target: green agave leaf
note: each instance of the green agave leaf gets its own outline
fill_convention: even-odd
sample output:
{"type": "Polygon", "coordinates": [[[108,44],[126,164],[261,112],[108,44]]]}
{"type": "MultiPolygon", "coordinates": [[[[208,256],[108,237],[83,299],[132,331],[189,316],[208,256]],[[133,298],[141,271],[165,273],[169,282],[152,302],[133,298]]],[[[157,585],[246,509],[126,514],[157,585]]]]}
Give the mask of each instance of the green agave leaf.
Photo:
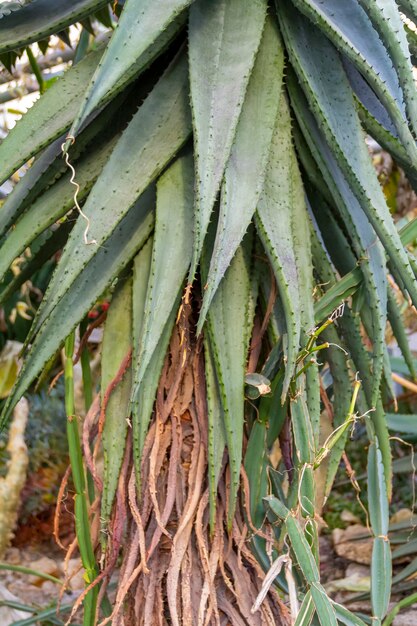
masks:
{"type": "MultiPolygon", "coordinates": [[[[363,344],[359,319],[353,315],[349,308],[345,307],[344,314],[338,321],[345,343],[355,367],[362,380],[368,405],[364,407],[363,412],[372,406],[372,391],[373,383],[370,365],[370,360],[363,344]]],[[[329,260],[317,238],[312,230],[314,262],[322,284],[329,283],[330,287],[315,306],[317,324],[325,318],[318,316],[318,311],[322,311],[320,304],[323,300],[326,304],[331,294],[335,293],[334,299],[330,300],[336,304],[333,310],[346,298],[340,295],[346,296],[350,291],[350,285],[355,282],[355,273],[359,272],[359,267],[347,274],[334,285],[335,275],[329,260]],[[343,294],[343,284],[346,280],[349,287],[343,294]],[[337,294],[341,292],[337,300],[337,294]]],[[[391,486],[392,470],[391,450],[388,431],[383,407],[379,398],[374,410],[370,415],[374,429],[377,435],[382,454],[385,473],[386,489],[389,497],[391,497],[392,484],[391,486]]],[[[355,288],[360,284],[359,274],[356,274],[357,282],[355,288]]],[[[331,308],[327,307],[326,312],[331,308]]]]}
{"type": "Polygon", "coordinates": [[[2,15],[0,25],[1,34],[0,49],[0,54],[20,48],[25,47],[29,44],[45,38],[49,35],[60,32],[68,26],[84,18],[107,4],[107,0],[60,0],[58,4],[53,0],[34,0],[28,2],[18,10],[12,12],[8,15],[2,15]]]}
{"type": "Polygon", "coordinates": [[[300,483],[297,488],[302,517],[314,517],[315,495],[315,487],[313,475],[312,464],[314,457],[314,437],[311,418],[307,404],[307,394],[303,390],[304,385],[300,382],[300,386],[295,390],[295,398],[291,398],[290,404],[291,418],[291,422],[294,440],[294,464],[298,469],[300,483]]]}
{"type": "Polygon", "coordinates": [[[294,626],[309,626],[313,618],[315,611],[315,607],[310,589],[305,595],[301,604],[300,609],[295,622],[294,626]]]}
{"type": "MultiPolygon", "coordinates": [[[[19,167],[61,135],[69,128],[79,105],[79,94],[91,77],[98,63],[103,51],[100,49],[89,54],[79,63],[70,69],[49,88],[19,121],[14,128],[0,144],[0,184],[9,178],[19,167]]],[[[29,6],[35,5],[38,0],[34,0],[29,6]]]]}
{"type": "Polygon", "coordinates": [[[408,179],[414,190],[417,189],[417,171],[415,166],[410,160],[406,150],[397,138],[379,122],[375,115],[375,111],[370,112],[361,102],[357,102],[358,114],[365,131],[379,143],[383,149],[390,153],[398,164],[404,169],[408,179]]]}
{"type": "MultiPolygon", "coordinates": [[[[362,381],[366,399],[366,403],[362,403],[362,408],[360,409],[362,413],[372,407],[372,374],[369,356],[363,344],[361,332],[360,320],[355,316],[349,310],[345,310],[345,315],[340,319],[340,324],[347,348],[362,381]]],[[[371,423],[377,437],[379,449],[382,456],[385,480],[385,487],[388,495],[388,499],[391,499],[392,491],[392,461],[390,439],[384,410],[380,397],[373,410],[369,415],[371,423]]],[[[358,398],[361,399],[361,393],[358,398]]]]}
{"type": "Polygon", "coordinates": [[[374,228],[413,299],[417,302],[417,290],[411,267],[393,223],[369,156],[355,108],[353,96],[340,60],[335,50],[306,19],[286,5],[280,11],[281,21],[290,57],[305,91],[311,109],[345,177],[362,208],[374,228]],[[339,102],[341,106],[334,106],[335,101],[339,102]]]}
{"type": "Polygon", "coordinates": [[[318,301],[315,305],[315,319],[317,324],[322,321],[328,318],[341,303],[346,301],[352,294],[356,292],[362,281],[362,274],[359,268],[357,268],[347,274],[327,291],[318,301]]]}
{"type": "MultiPolygon", "coordinates": [[[[338,332],[334,326],[329,326],[322,335],[323,339],[331,344],[325,353],[332,377],[333,391],[334,427],[338,427],[344,422],[349,411],[351,400],[351,384],[346,356],[339,347],[343,347],[343,342],[338,332]]],[[[313,225],[311,225],[310,233],[315,271],[321,284],[326,286],[329,293],[338,285],[335,276],[324,248],[313,225]]],[[[332,449],[329,456],[324,494],[326,498],[331,490],[335,476],[339,467],[340,459],[344,450],[347,432],[336,444],[332,449]]],[[[323,321],[316,318],[316,323],[323,321]]]]}
{"type": "MultiPolygon", "coordinates": [[[[415,558],[407,565],[397,574],[392,578],[392,585],[397,584],[402,581],[414,575],[417,571],[417,558],[415,558]]],[[[411,470],[409,469],[406,471],[408,472],[411,470]]]]}
{"type": "Polygon", "coordinates": [[[252,522],[256,528],[261,528],[264,521],[264,508],[262,504],[262,498],[269,494],[269,480],[267,471],[269,465],[267,444],[268,422],[256,420],[252,426],[244,461],[245,470],[248,477],[250,489],[249,493],[250,497],[250,510],[252,522]]]}
{"type": "MultiPolygon", "coordinates": [[[[154,352],[150,359],[142,380],[133,409],[133,422],[141,420],[141,425],[145,426],[149,421],[153,408],[157,389],[162,368],[172,331],[176,318],[176,308],[174,307],[166,323],[159,340],[158,347],[154,352]]],[[[151,268],[153,244],[153,239],[151,238],[134,260],[133,271],[133,342],[133,363],[138,363],[141,346],[144,319],[145,315],[146,297],[151,268]]],[[[136,476],[136,483],[139,491],[141,486],[139,457],[135,456],[136,476]]],[[[146,429],[142,428],[144,433],[141,437],[143,439],[146,434],[146,429]]]]}
{"type": "Polygon", "coordinates": [[[311,594],[316,610],[317,616],[321,626],[338,626],[334,607],[325,590],[320,583],[312,583],[310,590],[311,594]]]}
{"type": "Polygon", "coordinates": [[[244,464],[250,487],[250,507],[252,522],[258,529],[263,525],[265,512],[262,499],[270,493],[270,477],[267,470],[271,467],[269,460],[269,450],[281,431],[287,412],[287,403],[283,407],[281,403],[283,376],[280,371],[271,383],[271,393],[261,398],[257,417],[252,426],[244,460],[244,464]]]}
{"type": "Polygon", "coordinates": [[[388,502],[385,484],[384,469],[381,452],[377,444],[371,443],[368,454],[368,492],[369,514],[372,529],[376,536],[385,536],[388,534],[389,514],[388,502]]]}
{"type": "Polygon", "coordinates": [[[297,618],[294,623],[294,626],[310,626],[314,616],[315,610],[313,599],[311,596],[311,591],[307,591],[305,595],[301,604],[300,609],[298,613],[297,618]]]}
{"type": "Polygon", "coordinates": [[[376,537],[374,540],[371,565],[371,600],[372,610],[376,623],[381,623],[376,620],[381,620],[387,613],[391,594],[392,570],[390,542],[380,537],[376,537]]]}
{"type": "Polygon", "coordinates": [[[393,473],[396,474],[412,473],[414,470],[414,463],[413,459],[411,455],[407,455],[407,456],[394,460],[392,465],[393,473]]]}
{"type": "MultiPolygon", "coordinates": [[[[413,156],[413,162],[416,163],[417,154],[414,140],[407,125],[403,91],[400,86],[398,76],[392,64],[391,56],[369,18],[358,0],[327,0],[323,3],[318,0],[294,0],[294,4],[317,26],[325,32],[327,36],[333,43],[357,68],[364,76],[383,102],[389,113],[409,154],[413,156]]],[[[372,4],[367,2],[366,7],[372,4]]]]}
{"type": "Polygon", "coordinates": [[[414,242],[417,238],[417,218],[414,218],[404,226],[401,228],[400,233],[401,240],[404,246],[406,246],[414,242]]]}
{"type": "MultiPolygon", "coordinates": [[[[338,347],[344,345],[338,334],[337,330],[331,326],[322,335],[323,340],[329,342],[330,346],[325,353],[325,358],[328,363],[332,377],[333,395],[333,404],[334,418],[333,425],[334,429],[341,425],[345,420],[349,412],[352,393],[348,366],[346,356],[342,350],[338,347]]],[[[332,449],[329,456],[324,494],[326,498],[329,495],[340,463],[341,457],[344,451],[348,432],[346,432],[340,439],[332,449]]]]}
{"type": "MultiPolygon", "coordinates": [[[[47,228],[52,225],[74,207],[74,188],[70,183],[71,174],[69,172],[45,191],[18,220],[8,235],[0,249],[0,282],[4,279],[13,260],[30,245],[32,241],[47,228]]],[[[117,140],[118,135],[109,142],[105,142],[94,151],[86,154],[77,164],[77,183],[80,187],[77,200],[81,202],[85,199],[108,159],[117,140]]]]}
{"type": "MultiPolygon", "coordinates": [[[[159,381],[166,353],[168,349],[171,336],[176,321],[179,301],[179,298],[168,317],[165,325],[160,336],[158,347],[151,356],[146,370],[144,373],[132,407],[132,402],[131,400],[132,414],[132,424],[138,424],[138,436],[134,441],[134,445],[143,448],[143,443],[146,437],[147,429],[152,413],[159,381]]],[[[134,457],[136,474],[136,483],[139,494],[141,487],[141,470],[140,463],[142,459],[135,453],[134,457]]],[[[134,428],[134,438],[135,436],[135,426],[134,428]]]]}
{"type": "MultiPolygon", "coordinates": [[[[293,186],[293,200],[292,223],[294,248],[299,284],[300,294],[313,294],[314,290],[310,235],[310,221],[308,215],[304,189],[297,161],[293,151],[291,163],[291,175],[293,186]]],[[[320,397],[319,390],[320,386],[318,366],[314,361],[305,373],[307,406],[312,427],[314,445],[318,446],[320,423],[320,397]]],[[[306,343],[315,324],[313,302],[312,298],[300,298],[301,336],[301,342],[306,343]]]]}
{"type": "MultiPolygon", "coordinates": [[[[101,526],[107,528],[117,487],[121,465],[123,460],[128,423],[130,398],[132,379],[132,369],[131,364],[111,392],[105,408],[105,418],[102,436],[104,461],[103,488],[101,503],[101,526]]],[[[103,334],[101,368],[101,406],[103,406],[108,392],[109,386],[114,380],[124,360],[132,348],[132,276],[117,286],[108,310],[103,334]]]]}
{"type": "MultiPolygon", "coordinates": [[[[375,232],[369,223],[319,130],[301,94],[294,81],[290,80],[290,93],[295,106],[297,116],[302,127],[307,141],[329,187],[350,235],[357,258],[361,260],[361,266],[369,300],[368,330],[374,347],[374,360],[373,395],[372,404],[376,403],[382,374],[385,337],[387,298],[387,284],[385,260],[381,246],[377,242],[375,232]]],[[[346,272],[357,262],[355,258],[349,260],[346,251],[349,246],[346,241],[343,247],[335,239],[335,230],[339,239],[345,239],[337,224],[332,211],[314,194],[313,208],[317,204],[316,216],[324,237],[328,231],[327,245],[334,243],[333,249],[340,260],[338,267],[339,271],[346,272]]]]}
{"type": "Polygon", "coordinates": [[[302,391],[302,385],[301,383],[295,394],[295,398],[290,401],[291,418],[295,447],[294,455],[300,468],[307,464],[312,464],[314,456],[314,451],[312,448],[313,434],[306,404],[306,399],[302,391]]]}
{"type": "MultiPolygon", "coordinates": [[[[405,376],[409,375],[409,369],[403,357],[396,357],[390,356],[391,367],[392,371],[405,376]]],[[[413,358],[413,365],[414,369],[417,369],[417,360],[413,358]]]]}
{"type": "MultiPolygon", "coordinates": [[[[268,335],[271,346],[272,344],[280,353],[280,359],[283,355],[283,346],[284,342],[286,347],[286,332],[287,332],[284,312],[280,296],[275,301],[268,325],[268,335]]],[[[262,310],[266,312],[271,292],[271,277],[264,273],[263,275],[260,275],[260,283],[262,299],[262,310]]],[[[271,373],[272,378],[276,374],[276,370],[271,373]]],[[[256,258],[255,263],[259,262],[256,258]]]]}
{"type": "Polygon", "coordinates": [[[307,243],[296,238],[293,229],[293,218],[297,210],[296,205],[297,199],[295,186],[299,181],[293,178],[293,163],[295,156],[291,141],[289,109],[284,95],[282,95],[271,146],[269,161],[265,177],[264,189],[260,198],[255,218],[257,231],[272,266],[277,283],[286,323],[286,332],[284,347],[287,360],[285,378],[282,391],[282,400],[286,396],[291,379],[293,375],[299,348],[302,307],[299,296],[302,292],[298,274],[296,256],[299,252],[299,246],[307,243]]]}
{"type": "Polygon", "coordinates": [[[369,515],[372,529],[375,535],[373,546],[371,569],[371,602],[374,617],[381,620],[387,611],[390,596],[392,572],[390,544],[388,538],[389,512],[388,499],[387,495],[385,470],[380,449],[376,443],[371,443],[368,454],[368,493],[369,515]]]}
{"type": "Polygon", "coordinates": [[[314,276],[324,288],[324,294],[315,303],[315,318],[316,326],[326,318],[318,318],[317,313],[321,299],[326,296],[326,286],[328,291],[332,291],[339,283],[348,278],[349,274],[347,274],[337,282],[335,269],[332,264],[320,231],[312,213],[310,213],[310,237],[314,271],[314,276]]]}
{"type": "Polygon", "coordinates": [[[417,552],[417,539],[413,539],[415,540],[411,540],[397,548],[392,552],[392,556],[393,560],[401,558],[404,556],[408,556],[417,552]]]}
{"type": "Polygon", "coordinates": [[[139,109],[122,135],[85,203],[84,212],[91,218],[91,226],[88,237],[90,241],[94,239],[98,244],[85,245],[83,239],[86,226],[85,220],[79,219],[72,232],[67,245],[63,252],[62,261],[55,272],[30,332],[31,337],[37,332],[49,314],[60,300],[71,281],[75,280],[81,270],[97,253],[100,248],[107,245],[106,241],[122,218],[149,184],[153,182],[168,163],[187,140],[191,131],[191,124],[187,93],[188,87],[187,65],[185,56],[181,56],[170,66],[139,109]]]}
{"type": "Polygon", "coordinates": [[[84,100],[73,123],[70,133],[75,137],[86,120],[101,104],[107,101],[131,81],[157,57],[169,44],[184,24],[185,19],[176,19],[193,0],[166,0],[162,3],[151,0],[126,0],[121,16],[105,52],[85,94],[84,100]]]}
{"type": "Polygon", "coordinates": [[[7,282],[5,287],[0,293],[0,305],[5,302],[28,280],[50,260],[57,251],[63,249],[73,225],[72,220],[66,220],[58,229],[53,231],[45,241],[33,257],[21,269],[20,273],[15,276],[11,281],[7,282]]]}
{"type": "MultiPolygon", "coordinates": [[[[309,181],[314,188],[317,189],[326,202],[330,205],[334,202],[331,194],[315,159],[314,159],[310,149],[307,143],[295,116],[294,115],[292,121],[293,127],[292,132],[297,154],[300,162],[301,167],[304,171],[308,180],[304,181],[308,188],[308,181],[309,181]]],[[[311,198],[307,190],[307,196],[311,202],[311,198]]]]}
{"type": "Polygon", "coordinates": [[[388,428],[392,431],[413,435],[417,435],[417,423],[416,416],[412,414],[407,414],[387,413],[386,417],[388,428]]]}
{"type": "MultiPolygon", "coordinates": [[[[397,536],[396,531],[406,530],[405,538],[409,538],[410,532],[414,533],[416,526],[417,516],[412,515],[402,521],[393,523],[389,525],[389,532],[393,533],[392,540],[397,536]]],[[[408,457],[402,457],[399,461],[408,457]]]]}
{"type": "Polygon", "coordinates": [[[398,133],[394,124],[386,108],[377,95],[354,65],[347,59],[343,57],[342,62],[351,86],[357,98],[362,104],[378,122],[387,131],[399,141],[398,133]]]}
{"type": "Polygon", "coordinates": [[[416,371],[414,365],[414,360],[410,348],[408,337],[404,325],[403,319],[394,294],[389,288],[388,293],[388,318],[395,338],[408,368],[411,377],[415,380],[416,378],[416,371]]]}
{"type": "Polygon", "coordinates": [[[389,52],[389,57],[398,75],[402,90],[404,94],[408,118],[415,135],[417,131],[417,92],[414,80],[412,63],[405,28],[397,4],[394,0],[375,0],[375,2],[364,2],[364,0],[360,0],[389,52]]]}
{"type": "Polygon", "coordinates": [[[196,0],[190,8],[189,31],[189,53],[190,81],[196,163],[196,187],[194,245],[189,281],[193,281],[201,253],[211,214],[231,150],[247,87],[261,39],[265,21],[267,5],[266,0],[254,0],[248,3],[237,0],[196,0]]]}
{"type": "MultiPolygon", "coordinates": [[[[175,308],[173,308],[160,337],[157,349],[151,357],[138,392],[133,409],[133,421],[137,422],[140,418],[144,426],[148,423],[152,412],[159,379],[176,316],[175,308]]],[[[133,306],[133,337],[134,341],[133,354],[133,363],[138,364],[140,354],[146,306],[146,299],[152,260],[153,240],[151,238],[134,261],[133,306]]],[[[135,462],[137,473],[137,486],[140,490],[140,458],[135,456],[135,462]]],[[[144,428],[142,438],[146,435],[146,428],[144,428]]]]}
{"type": "MultiPolygon", "coordinates": [[[[206,286],[198,323],[197,332],[201,330],[211,302],[217,288],[238,246],[243,238],[255,211],[262,191],[273,132],[277,132],[275,123],[279,104],[284,65],[284,58],[281,40],[272,18],[267,18],[260,46],[249,82],[232,149],[225,171],[221,194],[219,223],[206,286]]],[[[268,172],[271,176],[271,165],[268,172]]]]}
{"type": "MultiPolygon", "coordinates": [[[[335,268],[340,275],[344,275],[354,268],[357,262],[357,257],[352,249],[352,246],[346,233],[347,229],[343,229],[341,222],[343,223],[337,209],[333,203],[329,205],[318,195],[316,190],[312,189],[309,194],[311,198],[311,205],[315,219],[320,231],[324,246],[335,268]]],[[[360,268],[363,262],[361,259],[360,268]]]]}
{"type": "Polygon", "coordinates": [[[288,534],[295,557],[301,571],[307,582],[310,586],[314,583],[319,583],[319,574],[318,567],[304,533],[299,523],[288,508],[283,505],[275,496],[266,496],[263,500],[268,510],[275,516],[284,522],[285,529],[288,534]]]}
{"type": "Polygon", "coordinates": [[[65,164],[58,156],[60,153],[63,137],[56,140],[37,157],[34,162],[15,186],[12,191],[6,198],[1,208],[0,215],[0,237],[4,235],[5,233],[24,210],[54,179],[59,177],[64,170],[65,164]]]}
{"type": "Polygon", "coordinates": [[[211,531],[213,532],[215,527],[217,495],[217,487],[222,465],[223,456],[226,445],[226,438],[224,424],[224,413],[220,395],[219,384],[217,379],[209,336],[204,336],[205,372],[208,416],[208,450],[209,484],[210,522],[211,531]]]}
{"type": "Polygon", "coordinates": [[[138,395],[151,360],[155,352],[160,351],[159,341],[172,314],[176,314],[183,287],[184,280],[191,260],[192,242],[193,189],[194,181],[192,156],[188,154],[175,161],[157,182],[157,197],[155,231],[150,276],[147,290],[140,342],[140,348],[133,366],[134,378],[131,398],[133,414],[133,429],[135,460],[138,477],[140,473],[140,466],[144,442],[150,418],[150,411],[145,414],[138,402],[138,395]],[[174,209],[175,220],[171,218],[174,209]]]}
{"type": "Polygon", "coordinates": [[[244,391],[247,355],[252,322],[248,314],[249,299],[251,294],[250,261],[252,238],[248,236],[238,249],[214,297],[208,313],[207,323],[216,377],[218,382],[223,410],[224,424],[229,459],[231,482],[228,515],[228,524],[231,526],[235,509],[237,494],[240,482],[240,470],[242,459],[242,445],[244,421],[244,391]]]}
{"type": "Polygon", "coordinates": [[[354,92],[357,101],[358,113],[362,123],[365,128],[379,143],[380,139],[385,145],[390,146],[396,156],[402,162],[407,163],[410,169],[410,160],[408,156],[406,148],[402,145],[395,127],[390,117],[388,112],[374,91],[355,67],[347,59],[343,59],[343,65],[350,84],[354,92]]]}
{"type": "Polygon", "coordinates": [[[154,219],[152,209],[154,205],[154,191],[152,187],[143,194],[121,222],[113,231],[106,244],[106,248],[100,247],[94,256],[78,275],[77,280],[65,285],[64,294],[57,306],[46,320],[26,356],[25,361],[16,384],[4,408],[0,421],[0,429],[4,428],[14,406],[31,383],[42,370],[45,364],[58,349],[66,337],[84,317],[100,296],[148,239],[153,227],[154,219]]]}
{"type": "MultiPolygon", "coordinates": [[[[316,217],[328,249],[339,272],[344,273],[355,267],[358,259],[362,260],[360,266],[363,274],[368,302],[368,306],[361,309],[361,315],[367,332],[373,344],[373,362],[372,405],[375,405],[379,396],[379,389],[383,370],[385,345],[385,333],[387,313],[387,271],[384,255],[375,233],[349,189],[342,175],[339,184],[335,182],[334,189],[338,188],[342,197],[339,206],[356,255],[353,255],[350,245],[335,219],[334,210],[330,209],[316,194],[314,200],[317,205],[316,217]]],[[[340,173],[336,166],[335,171],[340,173]]]]}
{"type": "MultiPolygon", "coordinates": [[[[41,193],[56,182],[68,170],[65,160],[61,158],[62,154],[61,148],[64,137],[62,136],[40,154],[6,199],[0,212],[0,237],[4,233],[41,193]]],[[[132,108],[130,100],[126,100],[127,93],[125,92],[106,107],[87,127],[80,135],[76,143],[71,150],[71,162],[77,171],[79,157],[86,151],[93,151],[103,146],[105,142],[115,136],[131,117],[132,113],[132,108]]],[[[143,89],[144,93],[148,86],[144,84],[143,89]]],[[[138,104],[135,102],[135,112],[138,104]]],[[[74,187],[70,187],[74,191],[74,187]]]]}
{"type": "Polygon", "coordinates": [[[331,601],[335,611],[336,617],[338,621],[346,626],[366,626],[364,621],[359,617],[347,609],[343,606],[332,600],[331,601]]]}
{"type": "Polygon", "coordinates": [[[135,258],[133,264],[133,326],[132,330],[133,344],[132,362],[137,363],[139,357],[143,328],[143,323],[145,312],[146,297],[151,267],[153,243],[153,235],[143,247],[135,258]]]}

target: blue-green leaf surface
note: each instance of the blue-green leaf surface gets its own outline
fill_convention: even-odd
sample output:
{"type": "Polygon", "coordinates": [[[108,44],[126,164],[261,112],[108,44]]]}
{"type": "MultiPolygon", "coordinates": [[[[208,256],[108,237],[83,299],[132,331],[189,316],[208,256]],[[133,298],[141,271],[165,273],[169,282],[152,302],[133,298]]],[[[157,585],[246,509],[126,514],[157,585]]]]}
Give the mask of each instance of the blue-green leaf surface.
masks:
{"type": "Polygon", "coordinates": [[[230,156],[226,166],[221,193],[219,222],[198,326],[198,332],[203,324],[212,298],[232,258],[246,231],[257,206],[262,191],[266,167],[279,104],[284,64],[284,58],[281,40],[272,18],[267,18],[261,43],[253,68],[230,156]]]}
{"type": "Polygon", "coordinates": [[[249,3],[238,0],[195,0],[190,9],[189,32],[189,53],[191,100],[193,119],[196,166],[196,192],[193,260],[188,281],[193,281],[213,207],[231,150],[248,83],[262,35],[266,14],[267,0],[253,0],[249,3]]]}
{"type": "MultiPolygon", "coordinates": [[[[102,434],[104,464],[103,479],[103,490],[101,498],[101,523],[105,526],[109,520],[116,491],[125,448],[125,441],[128,426],[129,406],[132,378],[132,369],[130,364],[121,378],[111,392],[105,407],[105,419],[102,434]]],[[[101,364],[101,407],[107,398],[109,386],[115,378],[123,362],[132,348],[132,280],[130,276],[123,284],[117,287],[111,302],[104,327],[101,364]]]]}
{"type": "Polygon", "coordinates": [[[251,325],[248,319],[248,309],[251,290],[250,269],[251,237],[246,237],[236,253],[214,297],[208,313],[207,323],[216,377],[218,381],[223,409],[225,432],[229,461],[231,479],[228,514],[228,522],[231,526],[235,509],[242,457],[244,414],[244,383],[251,325]]]}
{"type": "Polygon", "coordinates": [[[99,248],[94,256],[68,288],[51,314],[44,323],[25,357],[25,361],[15,386],[7,401],[1,416],[0,428],[3,428],[14,406],[34,379],[38,376],[47,362],[55,353],[68,335],[84,317],[100,296],[148,239],[154,224],[153,208],[154,204],[154,191],[151,186],[141,197],[113,231],[107,242],[107,247],[99,248]]]}
{"type": "Polygon", "coordinates": [[[85,94],[83,103],[69,133],[76,137],[81,126],[92,112],[101,104],[132,80],[165,48],[181,26],[181,21],[175,21],[176,17],[190,4],[192,0],[166,0],[159,2],[152,0],[127,0],[125,4],[119,21],[105,52],[85,94]]]}
{"type": "Polygon", "coordinates": [[[84,244],[85,219],[79,218],[64,249],[61,261],[54,274],[31,330],[32,334],[38,330],[79,272],[97,252],[100,247],[106,247],[106,242],[111,233],[136,200],[155,179],[188,138],[191,130],[191,123],[188,99],[188,82],[186,58],[182,56],[170,66],[139,109],[126,129],[123,133],[92,190],[84,207],[84,212],[92,219],[88,235],[89,240],[95,240],[97,244],[84,244]]]}
{"type": "Polygon", "coordinates": [[[298,196],[296,186],[301,181],[294,177],[295,154],[291,138],[289,108],[284,94],[282,94],[272,142],[263,191],[259,202],[255,220],[258,233],[273,268],[285,317],[286,327],[286,334],[283,345],[286,357],[286,371],[282,394],[283,400],[286,395],[291,378],[293,374],[299,347],[302,305],[299,296],[301,292],[296,256],[299,252],[300,245],[305,246],[306,242],[297,237],[297,245],[293,224],[297,210],[296,204],[298,196]]]}
{"type": "Polygon", "coordinates": [[[134,365],[134,376],[132,393],[133,425],[135,461],[140,464],[144,441],[150,417],[149,411],[144,412],[138,402],[138,397],[144,378],[154,354],[160,350],[159,342],[169,319],[176,314],[186,274],[191,260],[192,242],[193,189],[194,181],[192,156],[188,154],[177,159],[161,177],[157,184],[157,196],[155,232],[150,273],[148,284],[139,348],[134,365]]]}
{"type": "Polygon", "coordinates": [[[352,93],[339,57],[334,49],[315,27],[288,5],[283,5],[280,11],[281,22],[285,39],[291,59],[308,100],[311,110],[352,190],[382,242],[404,283],[413,301],[417,302],[417,288],[411,267],[392,220],[391,216],[371,162],[355,107],[352,93]]]}
{"type": "Polygon", "coordinates": [[[79,95],[85,84],[91,77],[103,52],[102,48],[85,57],[80,63],[70,69],[50,87],[18,122],[15,127],[0,144],[0,184],[9,178],[17,169],[68,129],[79,105],[79,95]]]}
{"type": "Polygon", "coordinates": [[[107,0],[58,0],[33,0],[25,3],[19,10],[11,12],[7,15],[0,15],[0,54],[24,47],[31,43],[45,38],[49,35],[60,32],[70,25],[81,20],[107,4],[107,0]]]}

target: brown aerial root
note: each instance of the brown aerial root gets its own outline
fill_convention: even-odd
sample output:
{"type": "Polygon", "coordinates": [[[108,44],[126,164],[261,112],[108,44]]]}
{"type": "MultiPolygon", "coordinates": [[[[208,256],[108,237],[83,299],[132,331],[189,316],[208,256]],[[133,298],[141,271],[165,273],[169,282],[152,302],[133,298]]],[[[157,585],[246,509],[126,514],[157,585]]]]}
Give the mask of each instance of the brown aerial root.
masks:
{"type": "Polygon", "coordinates": [[[96,421],[100,411],[100,398],[98,394],[94,400],[83,421],[82,436],[84,459],[94,481],[95,487],[101,494],[103,488],[102,481],[97,471],[92,453],[91,452],[90,441],[94,436],[97,429],[96,425],[96,421]]]}
{"type": "MultiPolygon", "coordinates": [[[[251,537],[256,533],[270,543],[270,536],[257,530],[251,521],[248,509],[249,485],[246,474],[242,472],[242,487],[231,531],[227,526],[227,507],[229,484],[229,471],[226,463],[219,479],[215,528],[210,528],[208,485],[208,421],[202,343],[194,338],[189,329],[190,306],[185,301],[173,333],[158,387],[155,410],[145,442],[140,472],[140,492],[137,484],[138,470],[132,457],[132,435],[128,436],[115,504],[107,530],[106,551],[102,556],[103,568],[95,584],[101,583],[101,598],[112,574],[117,573],[117,584],[112,615],[102,619],[98,626],[104,626],[111,621],[113,626],[227,626],[286,626],[290,623],[289,612],[272,586],[255,614],[250,611],[261,589],[265,575],[251,551],[251,537]]],[[[106,416],[102,406],[97,424],[97,412],[86,427],[84,445],[92,438],[98,438],[106,416]]],[[[77,601],[77,609],[87,593],[88,588],[77,601]]]]}
{"type": "Polygon", "coordinates": [[[57,544],[60,548],[66,551],[67,549],[65,545],[61,542],[60,537],[60,531],[59,531],[61,511],[62,505],[64,501],[65,495],[70,474],[71,474],[71,467],[72,466],[68,465],[61,482],[58,493],[57,500],[54,517],[53,532],[54,537],[57,544]]]}

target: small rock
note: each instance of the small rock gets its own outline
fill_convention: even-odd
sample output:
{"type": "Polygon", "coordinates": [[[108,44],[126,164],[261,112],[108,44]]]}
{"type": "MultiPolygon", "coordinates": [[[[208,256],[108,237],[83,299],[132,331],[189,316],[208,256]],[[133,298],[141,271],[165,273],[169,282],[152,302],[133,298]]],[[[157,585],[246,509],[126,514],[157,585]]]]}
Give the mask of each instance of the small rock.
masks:
{"type": "Polygon", "coordinates": [[[368,565],[371,561],[373,541],[366,527],[356,524],[348,527],[346,530],[338,529],[334,529],[332,535],[335,550],[337,555],[351,561],[368,565]]]}
{"type": "Polygon", "coordinates": [[[351,524],[360,524],[361,521],[359,517],[355,515],[350,511],[345,509],[346,510],[343,510],[340,517],[343,522],[351,524]]]}
{"type": "MultiPolygon", "coordinates": [[[[46,557],[41,557],[40,559],[31,562],[28,566],[32,569],[42,573],[51,575],[56,576],[59,572],[57,564],[53,559],[46,557]]],[[[35,575],[29,576],[29,583],[37,586],[43,584],[45,580],[44,578],[35,575]]]]}
{"type": "Polygon", "coordinates": [[[14,547],[11,547],[6,550],[4,558],[4,561],[8,563],[13,565],[17,565],[21,563],[21,555],[19,549],[14,547]]]}
{"type": "Polygon", "coordinates": [[[407,521],[411,521],[413,517],[413,514],[411,510],[407,508],[402,508],[397,511],[391,516],[390,521],[391,524],[407,521]]]}
{"type": "Polygon", "coordinates": [[[371,582],[370,578],[369,571],[368,569],[365,576],[358,572],[354,572],[354,573],[342,579],[336,580],[325,584],[325,588],[328,593],[333,593],[337,591],[352,592],[370,592],[370,586],[371,582]]]}
{"type": "Polygon", "coordinates": [[[48,580],[44,580],[42,583],[41,588],[42,588],[42,592],[47,594],[53,597],[53,596],[58,594],[59,590],[59,588],[57,584],[53,582],[48,580]]]}
{"type": "MultiPolygon", "coordinates": [[[[82,568],[80,558],[69,559],[67,574],[71,577],[69,583],[69,588],[73,591],[78,591],[84,589],[85,585],[85,581],[83,577],[84,573],[84,569],[82,568]]],[[[64,574],[63,564],[62,564],[61,568],[64,574]]]]}
{"type": "Polygon", "coordinates": [[[356,563],[350,563],[347,567],[345,572],[345,576],[348,577],[356,575],[359,576],[363,577],[370,576],[370,568],[364,565],[363,565],[356,563]]]}

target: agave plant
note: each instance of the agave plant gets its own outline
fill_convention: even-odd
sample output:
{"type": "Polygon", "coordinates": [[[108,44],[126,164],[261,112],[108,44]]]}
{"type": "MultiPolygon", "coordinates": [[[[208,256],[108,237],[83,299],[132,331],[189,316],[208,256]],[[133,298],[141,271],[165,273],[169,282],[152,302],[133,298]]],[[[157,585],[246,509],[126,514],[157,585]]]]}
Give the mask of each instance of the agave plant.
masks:
{"type": "MultiPolygon", "coordinates": [[[[417,236],[417,221],[397,231],[367,150],[367,134],[393,155],[417,192],[417,100],[411,56],[417,40],[403,17],[417,21],[415,0],[257,0],[127,0],[108,43],[88,54],[46,91],[0,146],[0,179],[5,180],[32,157],[36,159],[0,209],[0,275],[3,280],[13,259],[36,241],[36,252],[22,273],[0,295],[3,302],[55,252],[64,248],[26,340],[22,371],[1,415],[3,427],[16,403],[64,344],[69,446],[75,492],[76,529],[87,585],[73,612],[84,602],[84,624],[209,624],[281,624],[363,625],[364,621],[326,596],[319,574],[317,475],[324,477],[324,500],[330,492],[350,428],[362,415],[369,438],[368,481],[369,522],[373,543],[371,603],[373,625],[381,624],[387,612],[391,586],[391,554],[388,533],[388,508],[392,487],[391,450],[383,399],[394,392],[384,334],[388,319],[413,377],[413,364],[393,289],[398,289],[417,307],[416,259],[406,248],[417,236]],[[91,326],[86,316],[105,293],[111,300],[104,325],[100,392],[93,400],[85,344],[91,326]],[[83,448],[73,402],[74,339],[78,326],[88,412],[83,423],[83,448]],[[121,556],[115,603],[109,607],[105,588],[121,556]],[[332,431],[323,443],[322,424],[326,414],[332,431]],[[102,448],[105,468],[101,476],[95,462],[102,448]]],[[[0,21],[0,55],[15,52],[101,10],[107,3],[97,0],[62,1],[35,0],[4,13],[0,21]]]]}

